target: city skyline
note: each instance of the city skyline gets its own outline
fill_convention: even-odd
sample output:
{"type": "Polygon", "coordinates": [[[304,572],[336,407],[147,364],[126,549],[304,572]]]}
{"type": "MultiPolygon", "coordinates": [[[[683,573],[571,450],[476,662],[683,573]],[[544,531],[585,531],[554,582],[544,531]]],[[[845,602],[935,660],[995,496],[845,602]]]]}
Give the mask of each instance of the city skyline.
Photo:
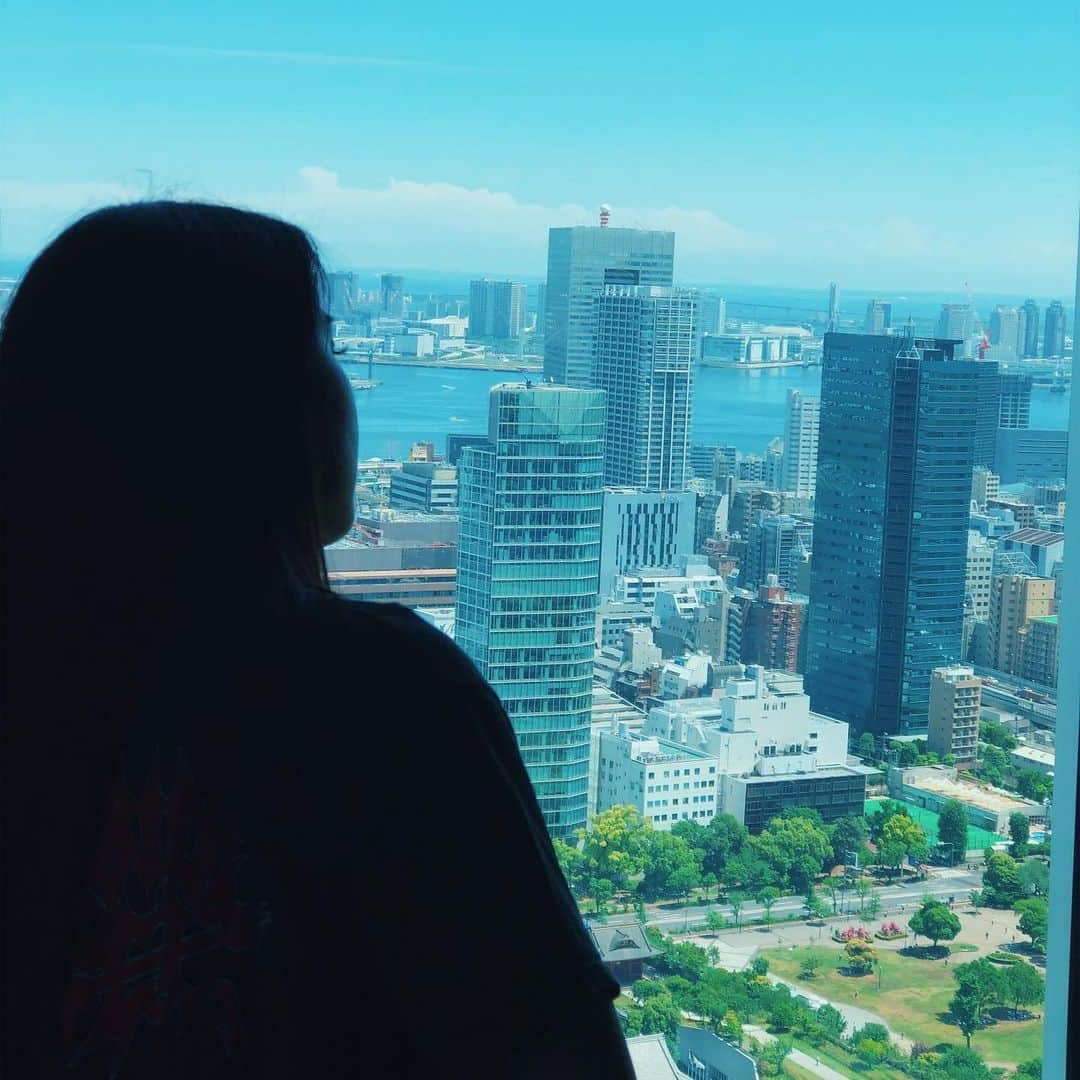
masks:
{"type": "Polygon", "coordinates": [[[59,38],[55,13],[20,1],[6,9],[0,60],[9,90],[0,145],[0,198],[6,255],[28,257],[63,224],[95,204],[140,196],[153,190],[230,201],[283,214],[314,231],[333,266],[466,268],[475,273],[541,276],[547,228],[594,223],[600,202],[612,204],[612,224],[678,232],[680,264],[686,279],[855,286],[955,289],[969,279],[978,297],[995,291],[1065,297],[1071,292],[1077,151],[1061,72],[1069,71],[1064,1],[1004,33],[964,11],[913,3],[901,19],[842,3],[823,12],[785,4],[780,18],[692,5],[685,19],[650,27],[555,1],[544,20],[501,20],[481,3],[447,21],[435,6],[414,7],[407,22],[392,10],[356,11],[332,5],[318,21],[279,5],[269,12],[242,2],[223,10],[195,0],[180,15],[122,1],[107,12],[71,7],[59,38]],[[994,79],[956,80],[940,93],[940,50],[925,48],[926,24],[944,49],[963,42],[994,79]],[[905,59],[903,79],[881,63],[875,39],[905,59]]]}

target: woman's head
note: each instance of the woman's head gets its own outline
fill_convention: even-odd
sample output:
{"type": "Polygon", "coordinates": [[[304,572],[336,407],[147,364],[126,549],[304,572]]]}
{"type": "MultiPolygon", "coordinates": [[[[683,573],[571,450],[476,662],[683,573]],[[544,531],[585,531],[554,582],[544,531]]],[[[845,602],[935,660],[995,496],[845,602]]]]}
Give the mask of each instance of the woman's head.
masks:
{"type": "Polygon", "coordinates": [[[0,336],[0,464],[5,532],[63,560],[40,571],[59,574],[90,555],[102,575],[151,574],[140,583],[151,591],[173,582],[182,588],[213,570],[222,587],[247,569],[286,568],[307,585],[322,580],[321,548],[350,526],[355,464],[355,420],[346,381],[328,352],[329,330],[322,302],[326,287],[317,254],[304,232],[280,220],[227,207],[179,202],[151,202],[105,208],[76,221],[36,258],[11,301],[0,336]]]}

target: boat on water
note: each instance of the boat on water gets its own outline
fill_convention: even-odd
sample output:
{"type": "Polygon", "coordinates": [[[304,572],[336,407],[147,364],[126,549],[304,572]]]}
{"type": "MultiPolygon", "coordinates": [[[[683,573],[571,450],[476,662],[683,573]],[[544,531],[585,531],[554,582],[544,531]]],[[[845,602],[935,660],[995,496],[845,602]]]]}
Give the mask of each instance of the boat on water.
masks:
{"type": "Polygon", "coordinates": [[[357,379],[352,379],[349,384],[353,390],[371,390],[381,385],[381,382],[377,380],[357,379]]]}
{"type": "Polygon", "coordinates": [[[452,385],[446,384],[442,384],[442,389],[451,391],[456,389],[456,387],[452,385]]]}

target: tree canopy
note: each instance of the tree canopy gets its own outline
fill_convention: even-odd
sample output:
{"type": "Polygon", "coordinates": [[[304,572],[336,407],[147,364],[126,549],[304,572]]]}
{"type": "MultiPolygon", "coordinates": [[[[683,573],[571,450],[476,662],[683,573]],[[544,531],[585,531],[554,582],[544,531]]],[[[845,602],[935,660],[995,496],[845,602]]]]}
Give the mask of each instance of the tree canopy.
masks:
{"type": "Polygon", "coordinates": [[[938,825],[938,836],[941,843],[948,846],[953,863],[963,859],[967,850],[968,820],[964,804],[954,799],[946,802],[940,810],[938,825]]]}
{"type": "Polygon", "coordinates": [[[931,939],[935,947],[942,941],[951,941],[957,936],[961,928],[959,917],[939,900],[926,900],[918,911],[913,914],[909,920],[909,926],[913,933],[931,939]]]}

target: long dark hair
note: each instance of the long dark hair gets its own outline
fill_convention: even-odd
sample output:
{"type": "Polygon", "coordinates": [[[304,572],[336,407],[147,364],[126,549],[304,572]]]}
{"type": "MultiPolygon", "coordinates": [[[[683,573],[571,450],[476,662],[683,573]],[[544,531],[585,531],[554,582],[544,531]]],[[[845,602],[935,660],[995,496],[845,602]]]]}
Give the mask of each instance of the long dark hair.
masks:
{"type": "MultiPolygon", "coordinates": [[[[67,228],[34,260],[11,300],[0,333],[0,676],[4,886],[42,903],[61,924],[89,850],[124,722],[133,714],[155,650],[202,598],[326,586],[316,489],[320,454],[312,411],[325,285],[316,249],[303,231],[282,221],[228,207],[182,202],[146,202],[95,211],[67,228]]],[[[56,963],[62,963],[64,942],[56,941],[56,963]]]]}

